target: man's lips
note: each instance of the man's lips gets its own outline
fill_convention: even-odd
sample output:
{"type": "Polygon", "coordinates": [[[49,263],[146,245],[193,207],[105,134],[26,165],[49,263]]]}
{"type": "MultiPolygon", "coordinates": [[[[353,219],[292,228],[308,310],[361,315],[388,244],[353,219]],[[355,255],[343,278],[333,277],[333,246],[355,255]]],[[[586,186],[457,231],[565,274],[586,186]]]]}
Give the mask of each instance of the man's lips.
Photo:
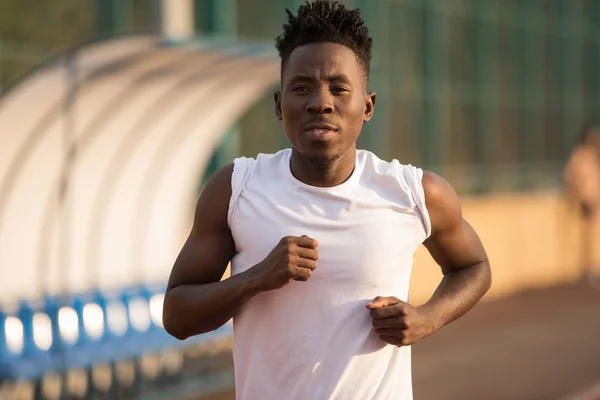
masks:
{"type": "Polygon", "coordinates": [[[319,140],[324,140],[330,137],[334,134],[335,134],[336,130],[331,129],[319,128],[312,128],[314,129],[310,129],[306,130],[306,131],[310,137],[319,140]]]}
{"type": "Polygon", "coordinates": [[[338,130],[333,126],[326,123],[314,123],[306,126],[304,131],[308,133],[309,137],[319,140],[323,140],[328,138],[334,134],[338,130]]]}

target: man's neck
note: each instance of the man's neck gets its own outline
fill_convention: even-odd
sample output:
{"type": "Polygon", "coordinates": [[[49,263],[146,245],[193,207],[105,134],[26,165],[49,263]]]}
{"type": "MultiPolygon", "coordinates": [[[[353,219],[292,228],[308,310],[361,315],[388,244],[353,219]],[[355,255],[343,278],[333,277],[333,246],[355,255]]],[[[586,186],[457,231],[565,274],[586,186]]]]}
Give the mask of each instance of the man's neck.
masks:
{"type": "Polygon", "coordinates": [[[291,165],[291,171],[295,178],[308,185],[318,187],[331,187],[339,185],[346,181],[351,175],[355,167],[356,157],[356,149],[352,148],[345,154],[333,161],[322,165],[317,165],[292,148],[291,165]]]}

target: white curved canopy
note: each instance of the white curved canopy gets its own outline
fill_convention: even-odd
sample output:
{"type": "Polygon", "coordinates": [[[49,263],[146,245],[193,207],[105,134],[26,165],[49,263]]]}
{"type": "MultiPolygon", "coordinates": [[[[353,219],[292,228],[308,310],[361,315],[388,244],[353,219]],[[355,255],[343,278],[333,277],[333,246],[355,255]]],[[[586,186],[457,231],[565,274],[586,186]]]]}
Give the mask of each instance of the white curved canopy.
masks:
{"type": "Polygon", "coordinates": [[[209,159],[227,128],[279,78],[279,63],[273,51],[235,45],[217,45],[205,42],[173,47],[162,45],[153,36],[133,36],[89,45],[80,49],[69,64],[67,57],[59,59],[34,73],[0,99],[0,301],[35,297],[43,292],[81,291],[96,287],[105,288],[166,279],[189,227],[198,184],[209,159]],[[69,96],[69,77],[77,76],[76,90],[69,96]]]}

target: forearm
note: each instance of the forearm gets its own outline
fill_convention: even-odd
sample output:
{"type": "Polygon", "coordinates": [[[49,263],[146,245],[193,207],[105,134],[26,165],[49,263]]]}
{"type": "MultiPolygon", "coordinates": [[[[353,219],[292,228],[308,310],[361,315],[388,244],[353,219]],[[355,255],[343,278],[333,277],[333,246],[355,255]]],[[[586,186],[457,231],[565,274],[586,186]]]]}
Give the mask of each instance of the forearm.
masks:
{"type": "Polygon", "coordinates": [[[183,285],[171,288],[166,292],[163,317],[164,326],[168,333],[179,339],[183,339],[217,329],[229,321],[245,302],[258,293],[254,280],[246,273],[233,275],[222,281],[205,284],[183,285]]]}
{"type": "Polygon", "coordinates": [[[487,292],[491,285],[491,273],[488,260],[477,264],[448,273],[444,277],[429,301],[420,307],[423,310],[430,314],[434,325],[434,329],[437,330],[460,317],[470,310],[483,296],[487,292]]]}

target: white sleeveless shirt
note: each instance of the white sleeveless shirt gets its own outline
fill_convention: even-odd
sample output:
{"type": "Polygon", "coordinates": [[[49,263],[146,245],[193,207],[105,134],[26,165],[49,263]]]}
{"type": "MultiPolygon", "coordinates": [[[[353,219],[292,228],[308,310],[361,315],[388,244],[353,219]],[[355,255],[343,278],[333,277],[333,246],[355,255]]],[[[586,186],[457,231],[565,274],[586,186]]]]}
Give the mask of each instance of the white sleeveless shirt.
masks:
{"type": "Polygon", "coordinates": [[[256,159],[238,158],[234,162],[228,220],[237,251],[232,261],[232,274],[240,273],[262,261],[282,237],[307,235],[319,241],[317,268],[307,282],[294,281],[280,289],[261,293],[248,301],[234,318],[234,359],[236,394],[237,400],[411,400],[412,396],[410,347],[398,347],[382,342],[372,329],[372,319],[365,305],[377,296],[394,296],[407,302],[410,276],[415,251],[429,235],[431,229],[421,182],[423,173],[420,169],[394,161],[384,162],[370,152],[358,149],[355,168],[349,180],[335,187],[313,187],[299,181],[292,175],[290,167],[291,150],[287,149],[271,155],[260,154],[256,159]]]}

